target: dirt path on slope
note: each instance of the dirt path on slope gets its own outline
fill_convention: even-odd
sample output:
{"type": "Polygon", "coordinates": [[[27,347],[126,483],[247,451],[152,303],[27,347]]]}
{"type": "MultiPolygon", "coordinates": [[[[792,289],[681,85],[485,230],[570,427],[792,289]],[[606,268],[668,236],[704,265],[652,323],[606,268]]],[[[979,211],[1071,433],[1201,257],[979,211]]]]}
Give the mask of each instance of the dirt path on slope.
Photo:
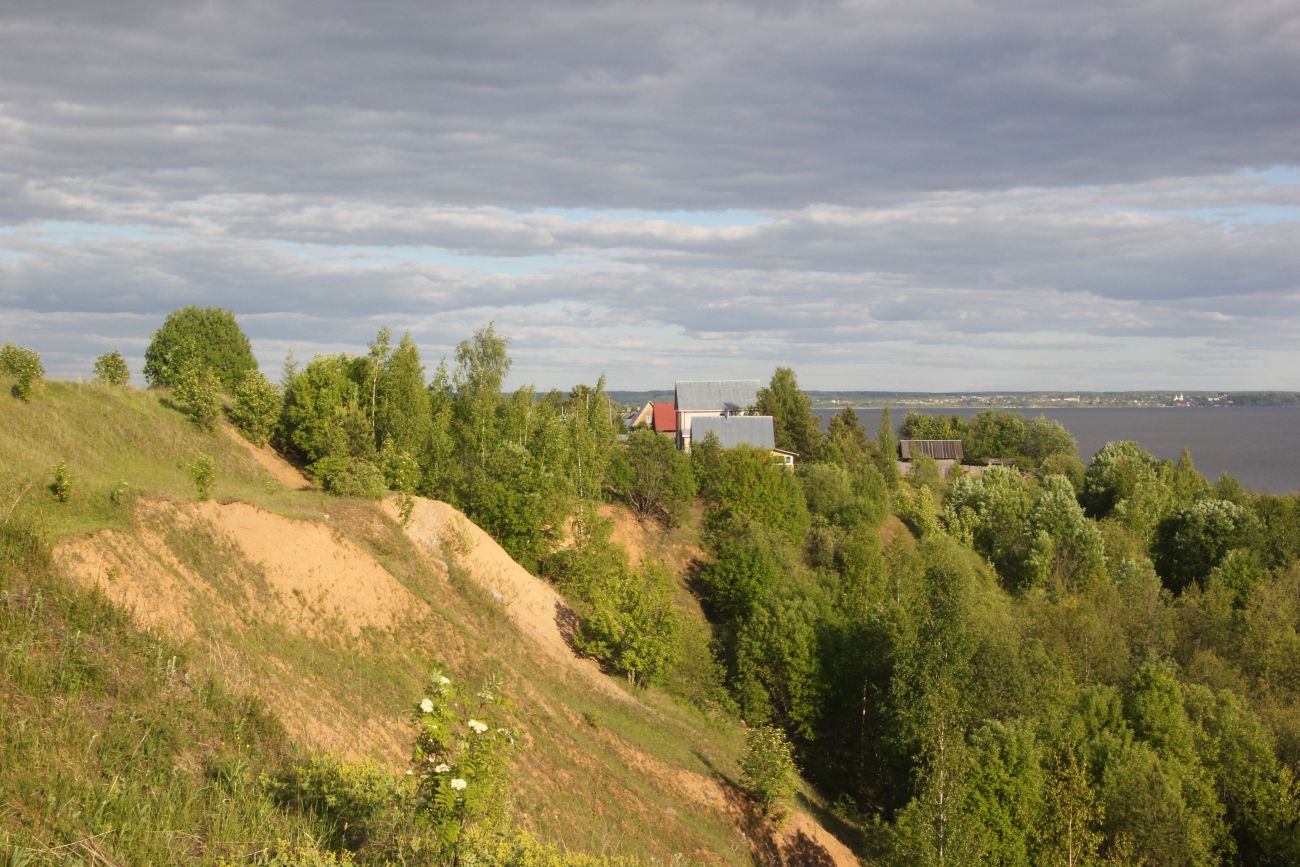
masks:
{"type": "Polygon", "coordinates": [[[222,424],[221,428],[227,437],[239,444],[254,460],[260,466],[279,483],[292,490],[297,490],[311,487],[311,482],[301,472],[268,446],[257,446],[247,440],[233,426],[222,424]]]}
{"type": "MultiPolygon", "coordinates": [[[[551,658],[579,676],[603,694],[625,702],[634,700],[604,676],[595,661],[577,656],[566,639],[561,624],[573,614],[550,584],[526,571],[492,538],[455,508],[440,501],[416,498],[411,522],[406,531],[411,539],[434,558],[449,557],[462,567],[471,579],[487,590],[504,608],[511,620],[551,658]]],[[[397,507],[391,498],[383,506],[393,519],[398,519],[397,507]]]]}

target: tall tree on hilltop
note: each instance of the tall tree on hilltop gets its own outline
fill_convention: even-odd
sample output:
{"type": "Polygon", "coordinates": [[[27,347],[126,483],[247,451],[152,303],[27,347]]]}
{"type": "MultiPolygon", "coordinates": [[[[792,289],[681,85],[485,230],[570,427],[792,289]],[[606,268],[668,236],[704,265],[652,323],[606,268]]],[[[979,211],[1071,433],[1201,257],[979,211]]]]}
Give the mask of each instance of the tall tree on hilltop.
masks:
{"type": "Polygon", "coordinates": [[[251,352],[251,345],[229,310],[212,307],[203,308],[192,306],[174,311],[167,316],[163,324],[155,333],[145,353],[144,375],[152,385],[171,386],[186,367],[192,365],[212,370],[226,392],[233,392],[248,370],[256,370],[258,366],[251,352]]]}
{"type": "Polygon", "coordinates": [[[770,415],[773,419],[775,442],[778,448],[795,452],[805,459],[815,459],[818,453],[821,440],[818,421],[812,410],[811,401],[798,385],[795,373],[791,368],[778,367],[773,375],[769,387],[759,389],[757,408],[759,415],[770,415]]]}
{"type": "Polygon", "coordinates": [[[431,398],[425,383],[424,370],[417,347],[408,332],[402,338],[397,348],[391,352],[376,379],[375,416],[375,431],[377,444],[390,439],[394,448],[416,457],[426,449],[432,423],[431,398]]]}

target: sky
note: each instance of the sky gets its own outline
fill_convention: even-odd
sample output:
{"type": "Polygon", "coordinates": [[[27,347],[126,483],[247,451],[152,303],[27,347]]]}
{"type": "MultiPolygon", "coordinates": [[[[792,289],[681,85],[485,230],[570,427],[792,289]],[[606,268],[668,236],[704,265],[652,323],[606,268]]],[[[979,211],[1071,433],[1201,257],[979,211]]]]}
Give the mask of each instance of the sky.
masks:
{"type": "Polygon", "coordinates": [[[97,354],[119,349],[138,373],[150,335],[170,310],[195,303],[233,310],[273,379],[290,350],[299,362],[323,352],[361,352],[382,325],[413,334],[430,369],[489,321],[510,340],[511,385],[566,388],[605,375],[611,389],[669,388],[675,379],[767,378],[778,364],[794,368],[804,388],[886,390],[1300,389],[1300,5],[1291,0],[764,2],[685,0],[498,2],[215,0],[200,2],[0,2],[0,338],[38,349],[52,378],[88,377],[97,354]]]}

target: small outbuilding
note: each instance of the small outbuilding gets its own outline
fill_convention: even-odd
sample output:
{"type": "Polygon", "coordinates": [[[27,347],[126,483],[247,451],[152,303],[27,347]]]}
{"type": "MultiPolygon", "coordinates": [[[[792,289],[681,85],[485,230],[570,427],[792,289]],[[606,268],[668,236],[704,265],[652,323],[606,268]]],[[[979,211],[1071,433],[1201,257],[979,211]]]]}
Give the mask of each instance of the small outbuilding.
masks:
{"type": "Polygon", "coordinates": [[[959,463],[963,460],[963,448],[962,441],[957,439],[945,440],[904,439],[899,441],[899,448],[900,456],[903,461],[911,461],[914,455],[922,454],[939,461],[953,461],[959,463]]]}

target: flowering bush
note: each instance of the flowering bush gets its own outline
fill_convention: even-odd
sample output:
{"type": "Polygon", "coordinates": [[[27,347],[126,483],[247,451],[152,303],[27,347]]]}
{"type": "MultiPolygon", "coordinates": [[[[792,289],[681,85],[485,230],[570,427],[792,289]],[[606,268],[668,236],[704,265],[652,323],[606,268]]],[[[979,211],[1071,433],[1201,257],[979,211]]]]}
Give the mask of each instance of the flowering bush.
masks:
{"type": "Polygon", "coordinates": [[[453,855],[466,828],[475,824],[490,824],[503,816],[505,767],[515,742],[513,731],[500,724],[507,706],[494,679],[472,696],[465,696],[449,677],[436,670],[430,679],[427,694],[416,704],[411,716],[419,730],[413,750],[411,775],[415,785],[415,811],[427,823],[442,857],[453,855]]]}
{"type": "Polygon", "coordinates": [[[94,369],[97,380],[105,384],[115,386],[123,386],[129,383],[130,373],[127,364],[120,352],[112,351],[100,355],[95,362],[94,369]]]}
{"type": "Polygon", "coordinates": [[[44,374],[44,369],[38,353],[33,350],[6,342],[0,350],[0,373],[13,377],[16,380],[11,392],[16,397],[28,402],[44,374]]]}
{"type": "Polygon", "coordinates": [[[743,786],[765,814],[778,817],[782,814],[782,802],[794,794],[797,769],[794,762],[792,748],[784,732],[776,727],[765,725],[750,729],[747,735],[746,752],[740,763],[742,772],[741,781],[743,786]]]}
{"type": "Polygon", "coordinates": [[[212,429],[220,415],[221,407],[221,382],[214,372],[207,368],[191,364],[180,370],[173,383],[173,398],[177,407],[200,429],[212,429]]]}

